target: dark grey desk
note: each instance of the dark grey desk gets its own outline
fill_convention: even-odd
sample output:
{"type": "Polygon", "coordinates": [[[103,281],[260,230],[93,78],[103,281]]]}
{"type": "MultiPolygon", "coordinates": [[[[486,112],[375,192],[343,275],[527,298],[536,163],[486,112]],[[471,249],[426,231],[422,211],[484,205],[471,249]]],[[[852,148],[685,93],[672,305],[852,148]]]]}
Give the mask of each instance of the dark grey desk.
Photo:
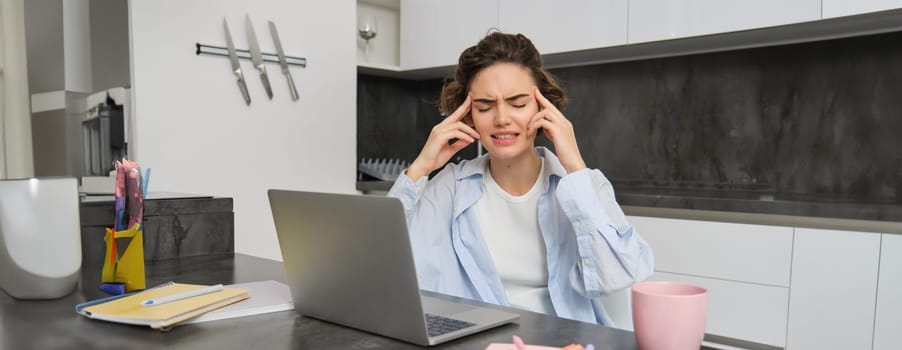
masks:
{"type": "MultiPolygon", "coordinates": [[[[301,316],[294,311],[282,312],[180,326],[167,333],[162,333],[149,328],[123,325],[88,319],[75,313],[74,306],[78,303],[103,297],[96,287],[100,271],[83,271],[80,288],[64,298],[48,301],[17,301],[0,291],[0,349],[293,349],[412,349],[420,347],[414,345],[301,316]]],[[[512,335],[519,335],[532,344],[561,346],[573,343],[594,344],[596,349],[638,349],[633,333],[625,331],[518,310],[512,310],[522,316],[517,323],[503,326],[435,347],[437,349],[484,349],[489,343],[500,342],[510,343],[512,335]]],[[[172,280],[185,283],[228,284],[270,279],[284,281],[284,273],[280,262],[237,254],[181,258],[153,262],[146,265],[148,286],[172,280]]]]}

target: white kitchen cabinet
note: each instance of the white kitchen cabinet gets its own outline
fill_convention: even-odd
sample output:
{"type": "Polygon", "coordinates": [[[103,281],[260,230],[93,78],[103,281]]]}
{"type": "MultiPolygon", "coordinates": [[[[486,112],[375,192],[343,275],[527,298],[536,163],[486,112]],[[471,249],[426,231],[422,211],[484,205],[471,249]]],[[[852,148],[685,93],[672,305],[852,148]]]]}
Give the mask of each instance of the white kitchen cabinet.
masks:
{"type": "Polygon", "coordinates": [[[461,52],[466,48],[474,45],[498,25],[498,0],[468,0],[448,1],[402,0],[400,4],[401,31],[400,36],[400,68],[407,70],[456,65],[461,52]]]}
{"type": "Polygon", "coordinates": [[[510,33],[521,33],[530,38],[541,53],[545,54],[621,45],[626,43],[628,0],[573,0],[559,1],[537,0],[499,0],[499,27],[502,31],[510,33]]]}
{"type": "MultiPolygon", "coordinates": [[[[787,310],[789,294],[789,288],[779,287],[670,273],[656,272],[648,279],[654,281],[675,281],[699,286],[708,289],[708,312],[706,326],[706,333],[781,347],[785,346],[787,310]]],[[[600,298],[604,307],[615,323],[614,327],[632,331],[631,304],[630,289],[625,289],[600,298]]]]}
{"type": "Polygon", "coordinates": [[[859,232],[797,228],[795,233],[789,306],[787,348],[791,350],[798,349],[871,349],[873,334],[881,234],[859,232]]]}
{"type": "Polygon", "coordinates": [[[882,238],[879,273],[873,350],[895,350],[902,349],[902,332],[899,331],[902,324],[902,235],[896,234],[883,234],[882,238]]]}
{"type": "Polygon", "coordinates": [[[744,1],[700,0],[629,0],[628,43],[636,43],[752,29],[821,19],[821,0],[797,0],[793,1],[771,0],[744,1]]]}
{"type": "Polygon", "coordinates": [[[706,288],[708,292],[708,311],[706,327],[706,333],[781,347],[785,345],[786,333],[786,319],[789,296],[789,288],[739,282],[733,281],[676,274],[656,272],[650,280],[682,282],[706,288]]]}
{"type": "MultiPolygon", "coordinates": [[[[786,339],[786,323],[793,241],[793,228],[787,227],[634,216],[628,216],[638,233],[651,245],[655,258],[655,273],[651,279],[678,281],[706,287],[709,292],[709,311],[706,333],[783,347],[786,339]]],[[[621,327],[629,318],[616,313],[614,317],[621,327]]]]}
{"type": "Polygon", "coordinates": [[[789,287],[793,236],[793,229],[788,227],[660,218],[630,216],[629,219],[641,236],[647,240],[655,255],[655,271],[668,272],[785,287],[789,287]]]}
{"type": "Polygon", "coordinates": [[[399,67],[399,31],[400,23],[398,6],[392,7],[382,6],[385,4],[374,2],[368,2],[374,0],[357,0],[357,14],[358,28],[360,28],[362,20],[373,19],[377,28],[377,35],[368,42],[359,36],[357,38],[357,59],[358,65],[395,67],[399,67]]]}
{"type": "Polygon", "coordinates": [[[823,0],[822,5],[822,16],[824,19],[858,14],[893,9],[902,8],[902,1],[898,0],[857,0],[853,1],[847,0],[823,0]]]}

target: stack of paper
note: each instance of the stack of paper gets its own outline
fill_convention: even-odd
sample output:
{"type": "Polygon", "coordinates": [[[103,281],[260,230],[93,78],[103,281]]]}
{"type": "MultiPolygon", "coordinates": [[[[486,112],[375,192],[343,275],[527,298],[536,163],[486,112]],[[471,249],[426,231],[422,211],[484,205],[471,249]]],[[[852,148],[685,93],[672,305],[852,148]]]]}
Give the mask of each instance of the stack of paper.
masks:
{"type": "Polygon", "coordinates": [[[245,289],[249,291],[250,298],[204,314],[198,317],[185,321],[184,324],[204,322],[239,317],[289,310],[293,310],[294,306],[290,292],[289,287],[283,283],[271,280],[230,285],[230,287],[245,289]]]}

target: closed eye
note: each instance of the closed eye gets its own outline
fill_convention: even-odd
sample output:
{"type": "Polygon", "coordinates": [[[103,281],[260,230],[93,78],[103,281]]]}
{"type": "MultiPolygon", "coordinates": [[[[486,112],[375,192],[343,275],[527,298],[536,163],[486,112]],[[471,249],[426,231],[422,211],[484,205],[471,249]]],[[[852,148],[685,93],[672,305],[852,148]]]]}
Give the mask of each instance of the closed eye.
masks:
{"type": "Polygon", "coordinates": [[[529,104],[530,100],[530,96],[525,94],[519,94],[521,95],[514,96],[506,99],[511,106],[519,109],[523,108],[529,104]]]}

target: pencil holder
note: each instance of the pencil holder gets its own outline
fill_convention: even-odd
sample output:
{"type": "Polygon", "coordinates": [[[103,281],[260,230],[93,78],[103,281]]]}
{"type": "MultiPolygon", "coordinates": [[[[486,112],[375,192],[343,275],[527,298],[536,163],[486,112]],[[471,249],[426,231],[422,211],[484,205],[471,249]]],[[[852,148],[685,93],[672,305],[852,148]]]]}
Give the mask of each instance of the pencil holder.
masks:
{"type": "Polygon", "coordinates": [[[143,230],[140,224],[135,224],[130,229],[123,231],[116,231],[107,227],[104,239],[106,244],[106,253],[102,273],[102,283],[124,283],[126,292],[146,289],[145,278],[144,251],[143,246],[143,230]],[[123,253],[119,256],[119,240],[125,238],[130,238],[123,253]]]}

